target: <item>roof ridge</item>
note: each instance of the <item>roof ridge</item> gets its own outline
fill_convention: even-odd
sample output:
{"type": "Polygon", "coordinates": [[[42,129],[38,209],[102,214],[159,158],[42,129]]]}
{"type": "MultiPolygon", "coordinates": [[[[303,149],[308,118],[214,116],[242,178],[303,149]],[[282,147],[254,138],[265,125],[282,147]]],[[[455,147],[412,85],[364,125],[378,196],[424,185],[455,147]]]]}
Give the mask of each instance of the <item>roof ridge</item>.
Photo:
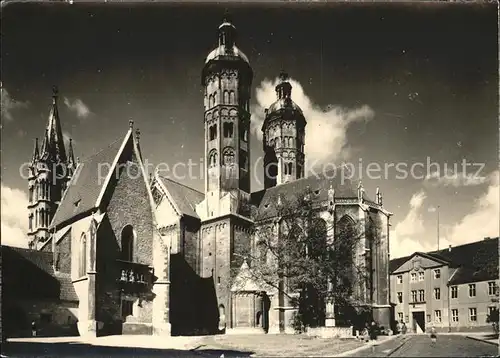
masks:
{"type": "Polygon", "coordinates": [[[160,178],[170,181],[186,188],[196,192],[200,194],[204,195],[204,193],[187,185],[174,180],[168,177],[162,176],[160,174],[160,178]]]}

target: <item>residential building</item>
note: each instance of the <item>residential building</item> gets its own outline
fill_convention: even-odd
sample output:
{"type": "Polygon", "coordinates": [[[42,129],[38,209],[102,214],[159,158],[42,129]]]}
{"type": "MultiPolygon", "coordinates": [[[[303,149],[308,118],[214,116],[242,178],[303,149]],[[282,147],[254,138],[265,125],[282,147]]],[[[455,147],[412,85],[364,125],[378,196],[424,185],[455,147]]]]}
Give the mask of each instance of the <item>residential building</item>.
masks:
{"type": "Polygon", "coordinates": [[[497,304],[499,279],[498,270],[498,238],[485,238],[484,240],[432,252],[416,252],[409,256],[390,260],[391,301],[395,308],[395,319],[405,322],[410,332],[420,333],[426,331],[426,327],[435,326],[438,331],[447,332],[489,331],[492,325],[486,322],[487,316],[497,304]]]}

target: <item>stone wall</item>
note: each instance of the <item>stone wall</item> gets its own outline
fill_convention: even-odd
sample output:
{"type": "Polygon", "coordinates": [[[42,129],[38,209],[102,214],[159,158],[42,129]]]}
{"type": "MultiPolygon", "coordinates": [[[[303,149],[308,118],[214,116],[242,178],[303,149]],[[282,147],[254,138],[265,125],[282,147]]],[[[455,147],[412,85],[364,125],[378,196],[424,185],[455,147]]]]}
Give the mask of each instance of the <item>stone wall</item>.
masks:
{"type": "Polygon", "coordinates": [[[10,338],[17,337],[32,337],[31,324],[34,320],[36,324],[37,332],[37,336],[73,336],[78,335],[77,325],[78,317],[78,304],[73,302],[66,302],[35,300],[19,299],[14,302],[2,303],[2,323],[5,335],[10,338]]]}

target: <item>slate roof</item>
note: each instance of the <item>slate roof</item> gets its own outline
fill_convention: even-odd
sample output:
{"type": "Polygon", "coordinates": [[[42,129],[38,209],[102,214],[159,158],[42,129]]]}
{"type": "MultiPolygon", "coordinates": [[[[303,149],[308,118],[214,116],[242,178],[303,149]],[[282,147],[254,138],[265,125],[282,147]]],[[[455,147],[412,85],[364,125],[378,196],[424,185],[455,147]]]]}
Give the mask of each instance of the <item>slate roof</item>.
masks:
{"type": "Polygon", "coordinates": [[[171,196],[173,200],[180,210],[182,215],[187,215],[196,218],[200,219],[195,210],[196,205],[200,203],[204,198],[204,194],[196,190],[185,185],[175,181],[169,178],[164,177],[160,177],[163,184],[171,196]]]}
{"type": "Polygon", "coordinates": [[[78,299],[69,274],[55,273],[52,265],[54,255],[50,252],[45,252],[1,245],[2,267],[2,276],[3,294],[14,299],[43,299],[73,301],[78,301],[78,299]]]}
{"type": "Polygon", "coordinates": [[[84,160],[78,166],[65,192],[51,223],[51,227],[58,226],[77,215],[90,211],[94,208],[105,181],[105,177],[115,158],[124,140],[123,137],[112,143],[106,148],[84,160]],[[74,204],[78,202],[78,206],[74,204]],[[100,170],[98,168],[102,165],[100,170]]]}
{"type": "MultiPolygon", "coordinates": [[[[293,199],[298,193],[302,193],[309,187],[314,195],[313,200],[320,202],[328,200],[328,191],[331,185],[335,192],[335,198],[357,198],[357,188],[359,181],[350,180],[346,178],[342,179],[339,172],[336,173],[332,171],[300,179],[287,183],[283,184],[257,192],[251,194],[251,201],[253,205],[257,206],[264,215],[263,217],[274,217],[277,213],[275,205],[279,196],[288,200],[293,199]]],[[[374,203],[365,193],[363,196],[364,200],[371,203],[374,203]]]]}
{"type": "MultiPolygon", "coordinates": [[[[472,282],[485,281],[498,279],[498,266],[499,262],[498,251],[498,243],[499,237],[474,242],[458,246],[437,251],[427,252],[427,255],[436,259],[446,261],[450,263],[450,267],[459,269],[451,278],[449,285],[462,284],[472,282]]],[[[390,272],[392,273],[413,255],[395,259],[390,261],[390,272]]]]}

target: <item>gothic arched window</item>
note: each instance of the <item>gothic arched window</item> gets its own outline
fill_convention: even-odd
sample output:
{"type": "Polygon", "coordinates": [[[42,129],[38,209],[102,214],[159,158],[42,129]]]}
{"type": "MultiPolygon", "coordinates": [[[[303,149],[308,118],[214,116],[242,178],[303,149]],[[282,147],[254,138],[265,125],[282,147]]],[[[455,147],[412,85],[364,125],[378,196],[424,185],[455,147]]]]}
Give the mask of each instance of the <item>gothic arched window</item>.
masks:
{"type": "Polygon", "coordinates": [[[223,164],[227,166],[228,165],[233,165],[235,160],[235,154],[233,149],[231,148],[227,148],[224,150],[223,157],[223,164]]]}
{"type": "Polygon", "coordinates": [[[33,186],[30,186],[29,189],[29,202],[32,202],[33,200],[33,186]]]}
{"type": "Polygon", "coordinates": [[[293,174],[293,163],[289,162],[290,163],[286,163],[286,165],[288,168],[288,173],[286,174],[291,175],[293,174]]]}
{"type": "Polygon", "coordinates": [[[227,104],[231,103],[229,101],[229,93],[226,89],[223,93],[223,104],[227,104]]]}
{"type": "Polygon", "coordinates": [[[209,167],[215,167],[217,164],[218,154],[217,156],[217,152],[214,148],[209,154],[209,167]]]}
{"type": "Polygon", "coordinates": [[[40,219],[41,225],[42,227],[46,226],[45,217],[45,209],[42,208],[40,212],[40,219]]]}
{"type": "Polygon", "coordinates": [[[121,248],[122,260],[132,262],[134,253],[133,254],[134,248],[134,236],[135,236],[133,227],[131,225],[127,225],[122,229],[121,238],[121,248]]]}
{"type": "Polygon", "coordinates": [[[86,264],[87,258],[86,260],[87,254],[86,249],[87,243],[87,239],[85,234],[82,234],[81,239],[80,237],[79,254],[79,265],[78,269],[79,277],[82,277],[86,275],[86,264]]]}
{"type": "Polygon", "coordinates": [[[214,103],[213,104],[214,106],[218,104],[219,102],[218,93],[216,92],[214,92],[214,96],[213,99],[214,103]]]}
{"type": "Polygon", "coordinates": [[[235,97],[235,93],[232,89],[229,93],[229,104],[236,104],[235,97]]]}

